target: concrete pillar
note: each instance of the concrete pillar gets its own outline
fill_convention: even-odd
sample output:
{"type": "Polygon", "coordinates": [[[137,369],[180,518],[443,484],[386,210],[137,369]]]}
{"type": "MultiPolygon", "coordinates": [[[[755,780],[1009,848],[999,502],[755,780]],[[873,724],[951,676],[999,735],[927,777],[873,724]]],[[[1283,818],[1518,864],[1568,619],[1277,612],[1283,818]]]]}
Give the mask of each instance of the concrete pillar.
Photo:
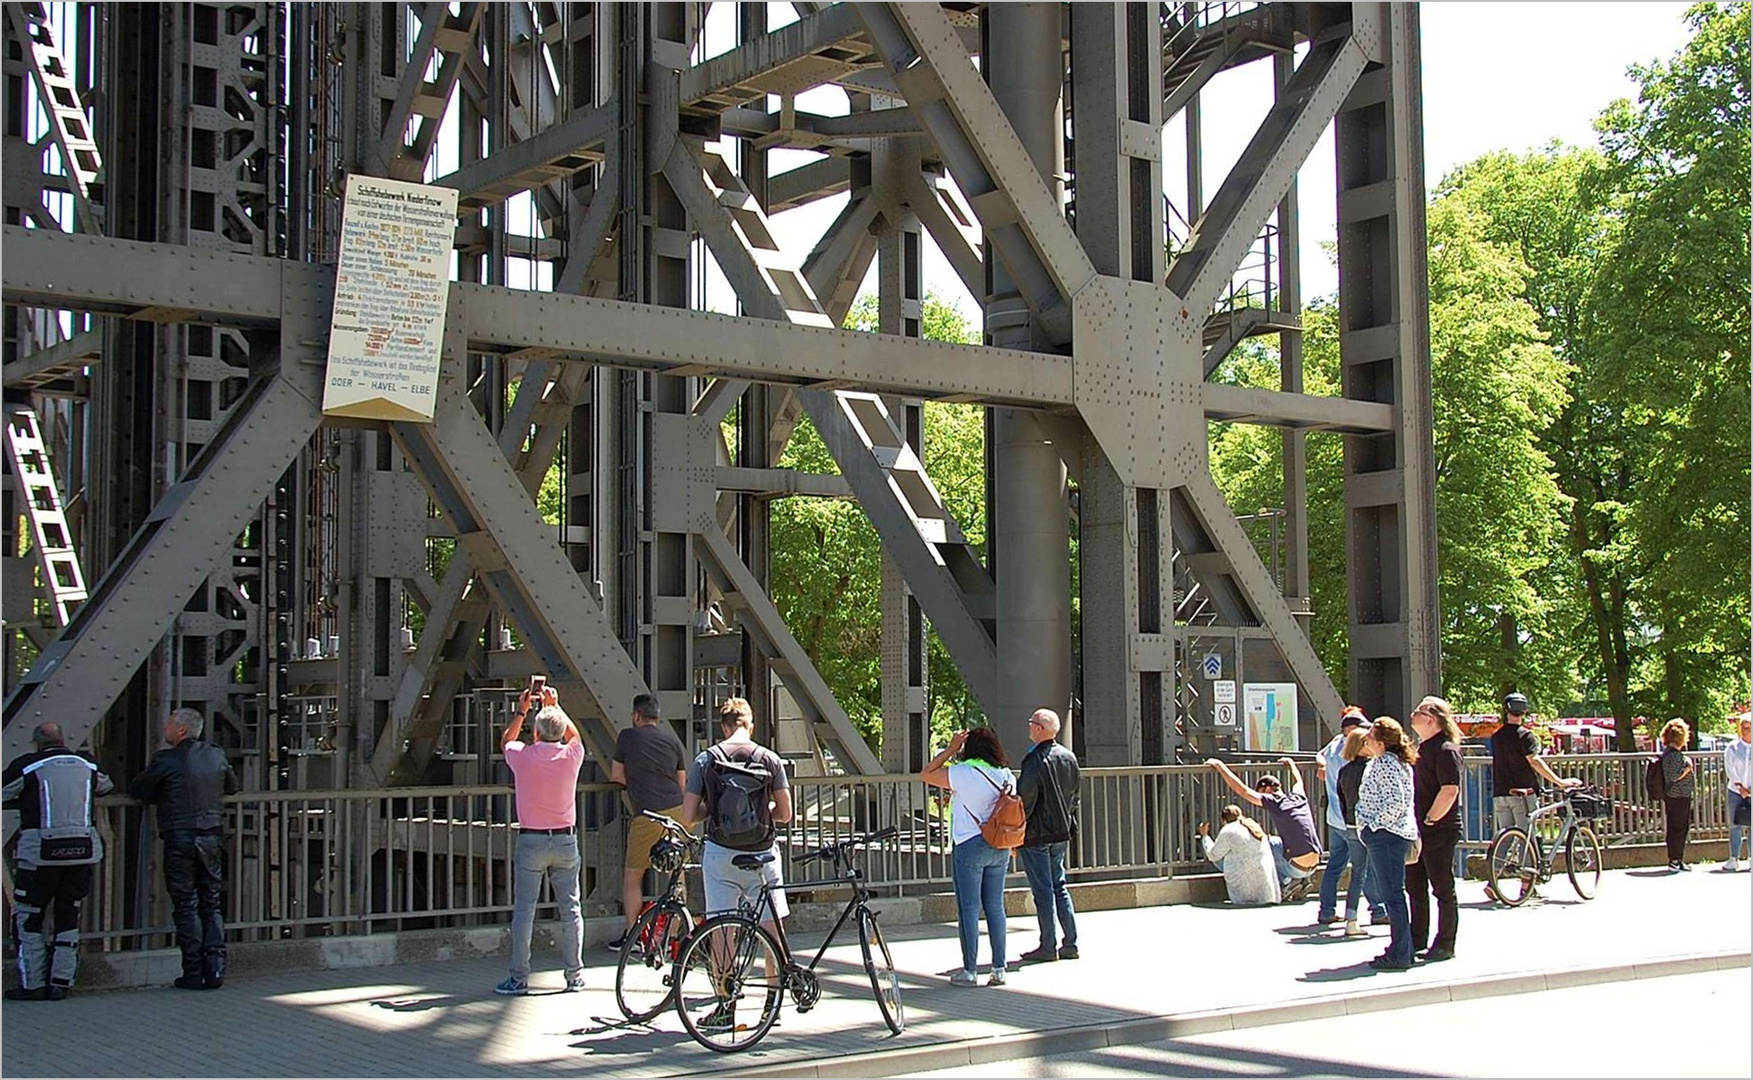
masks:
{"type": "MultiPolygon", "coordinates": [[[[1069,515],[1065,467],[1059,453],[1030,413],[995,408],[992,425],[991,529],[996,590],[998,682],[1001,694],[998,715],[988,717],[1014,759],[1027,747],[1026,718],[1036,707],[1067,711],[1070,695],[1069,515]]],[[[986,53],[982,65],[995,97],[1051,190],[1059,192],[1063,173],[1061,11],[1058,4],[1025,3],[989,6],[986,13],[986,53]]],[[[991,288],[986,305],[987,339],[995,346],[1029,348],[1034,344],[1028,307],[999,263],[989,260],[991,288]]]]}

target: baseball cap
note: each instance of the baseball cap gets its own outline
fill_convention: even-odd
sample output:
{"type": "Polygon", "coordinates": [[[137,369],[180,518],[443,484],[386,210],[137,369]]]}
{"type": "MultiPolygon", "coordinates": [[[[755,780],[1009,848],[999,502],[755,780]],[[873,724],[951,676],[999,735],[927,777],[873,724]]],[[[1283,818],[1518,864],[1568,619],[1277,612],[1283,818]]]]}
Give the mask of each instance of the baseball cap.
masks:
{"type": "Polygon", "coordinates": [[[1365,713],[1359,706],[1349,705],[1343,709],[1341,716],[1340,730],[1343,731],[1354,726],[1367,725],[1369,721],[1365,713]]]}
{"type": "Polygon", "coordinates": [[[1531,710],[1527,697],[1520,693],[1509,693],[1504,700],[1504,708],[1507,713],[1525,715],[1531,710]]]}

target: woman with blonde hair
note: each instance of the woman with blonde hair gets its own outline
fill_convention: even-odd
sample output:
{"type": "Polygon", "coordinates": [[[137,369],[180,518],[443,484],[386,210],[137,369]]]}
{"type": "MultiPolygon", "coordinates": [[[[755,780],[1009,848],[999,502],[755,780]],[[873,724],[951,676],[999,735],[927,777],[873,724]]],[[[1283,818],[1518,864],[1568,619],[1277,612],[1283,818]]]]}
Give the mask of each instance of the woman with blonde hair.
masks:
{"type": "Polygon", "coordinates": [[[1440,697],[1428,696],[1422,699],[1409,718],[1420,740],[1414,775],[1414,809],[1420,835],[1420,856],[1406,871],[1412,941],[1416,956],[1430,963],[1454,957],[1459,914],[1454,875],[1454,854],[1462,836],[1460,732],[1449,703],[1440,697]],[[1429,938],[1432,896],[1438,909],[1435,939],[1429,938]]]}
{"type": "Polygon", "coordinates": [[[1660,739],[1663,748],[1660,756],[1664,782],[1665,836],[1669,871],[1690,871],[1684,859],[1692,818],[1692,803],[1696,787],[1696,769],[1684,751],[1691,733],[1686,719],[1676,717],[1667,722],[1662,729],[1660,739]]]}
{"type": "Polygon", "coordinates": [[[1356,809],[1361,782],[1370,758],[1367,727],[1353,727],[1348,731],[1342,750],[1343,766],[1338,773],[1339,808],[1346,827],[1329,858],[1349,862],[1351,872],[1344,912],[1346,938],[1368,936],[1358,923],[1359,896],[1360,892],[1368,902],[1372,925],[1386,925],[1390,919],[1380,891],[1369,874],[1368,855],[1356,823],[1356,809]]]}
{"type": "Polygon", "coordinates": [[[1244,814],[1238,805],[1228,804],[1220,812],[1221,829],[1215,842],[1209,835],[1209,825],[1202,821],[1198,827],[1201,846],[1206,857],[1223,871],[1230,903],[1238,905],[1270,905],[1280,902],[1281,894],[1275,862],[1262,826],[1244,814]]]}
{"type": "Polygon", "coordinates": [[[1369,964],[1375,970],[1404,971],[1412,966],[1413,952],[1405,884],[1407,859],[1418,836],[1414,807],[1413,767],[1418,757],[1397,720],[1379,716],[1370,729],[1368,740],[1373,753],[1360,785],[1356,818],[1369,858],[1370,873],[1388,909],[1391,934],[1388,950],[1369,964]]]}

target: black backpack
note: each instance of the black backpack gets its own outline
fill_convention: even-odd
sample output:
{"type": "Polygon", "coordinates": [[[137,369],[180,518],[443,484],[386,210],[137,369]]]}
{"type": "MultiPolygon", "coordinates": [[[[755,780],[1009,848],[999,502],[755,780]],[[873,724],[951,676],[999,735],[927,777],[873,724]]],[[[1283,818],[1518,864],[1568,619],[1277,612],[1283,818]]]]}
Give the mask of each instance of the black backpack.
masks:
{"type": "Polygon", "coordinates": [[[769,766],[755,757],[760,748],[750,745],[735,755],[719,746],[708,748],[709,759],[704,772],[704,795],[708,810],[706,836],[717,845],[734,850],[765,851],[772,843],[776,832],[772,819],[769,798],[773,778],[769,766]]]}
{"type": "Polygon", "coordinates": [[[1650,800],[1658,802],[1665,800],[1667,787],[1662,762],[1660,755],[1647,759],[1645,771],[1644,782],[1647,796],[1650,800]]]}

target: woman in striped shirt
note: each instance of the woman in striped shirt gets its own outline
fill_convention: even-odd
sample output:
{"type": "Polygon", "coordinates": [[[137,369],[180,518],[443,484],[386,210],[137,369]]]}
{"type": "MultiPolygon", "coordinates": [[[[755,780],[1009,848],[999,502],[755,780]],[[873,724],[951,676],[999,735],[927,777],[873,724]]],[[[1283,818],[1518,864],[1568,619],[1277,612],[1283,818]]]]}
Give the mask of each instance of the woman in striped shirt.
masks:
{"type": "Polygon", "coordinates": [[[1414,808],[1413,765],[1418,757],[1399,722],[1383,716],[1375,721],[1367,738],[1374,752],[1360,785],[1355,817],[1369,858],[1370,876],[1388,908],[1391,936],[1387,952],[1369,963],[1375,970],[1402,971],[1411,969],[1413,956],[1408,902],[1405,890],[1405,865],[1418,834],[1414,808]]]}

